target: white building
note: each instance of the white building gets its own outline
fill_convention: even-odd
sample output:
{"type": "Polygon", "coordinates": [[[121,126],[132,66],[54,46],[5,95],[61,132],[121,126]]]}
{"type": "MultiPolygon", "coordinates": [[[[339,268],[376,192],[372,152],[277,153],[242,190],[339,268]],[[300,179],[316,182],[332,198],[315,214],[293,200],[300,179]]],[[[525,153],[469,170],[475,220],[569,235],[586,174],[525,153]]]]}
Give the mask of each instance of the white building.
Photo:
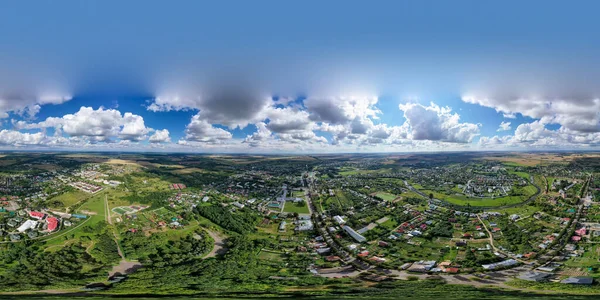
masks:
{"type": "Polygon", "coordinates": [[[37,227],[38,223],[37,221],[31,220],[27,220],[16,230],[21,233],[22,233],[30,229],[33,229],[37,227]]]}
{"type": "Polygon", "coordinates": [[[334,220],[337,224],[341,225],[345,223],[345,222],[341,216],[337,215],[335,217],[334,215],[334,220]]]}
{"type": "Polygon", "coordinates": [[[363,236],[348,226],[343,226],[343,229],[353,238],[357,241],[360,242],[364,242],[368,240],[363,236]]]}

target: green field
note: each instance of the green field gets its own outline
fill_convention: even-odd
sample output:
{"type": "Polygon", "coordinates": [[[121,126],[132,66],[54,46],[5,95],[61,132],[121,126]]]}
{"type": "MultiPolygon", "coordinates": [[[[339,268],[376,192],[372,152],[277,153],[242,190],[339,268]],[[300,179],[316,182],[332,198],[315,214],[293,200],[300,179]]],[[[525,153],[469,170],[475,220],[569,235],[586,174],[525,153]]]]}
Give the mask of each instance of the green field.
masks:
{"type": "Polygon", "coordinates": [[[115,208],[113,208],[112,211],[114,212],[122,215],[126,213],[127,212],[123,209],[119,207],[115,208]]]}
{"type": "Polygon", "coordinates": [[[305,196],[305,192],[303,191],[293,191],[292,193],[292,197],[297,197],[301,198],[305,196]]]}
{"type": "Polygon", "coordinates": [[[349,168],[343,168],[339,173],[339,175],[346,176],[356,175],[367,174],[380,174],[389,173],[393,170],[389,168],[388,168],[373,170],[364,170],[349,168]]]}
{"type": "Polygon", "coordinates": [[[526,172],[514,171],[510,171],[507,173],[516,175],[518,176],[528,181],[529,181],[530,177],[528,173],[526,172]]]}
{"type": "Polygon", "coordinates": [[[517,190],[517,192],[525,194],[518,196],[509,196],[494,198],[471,198],[464,195],[448,195],[433,191],[429,190],[422,190],[423,193],[428,194],[432,193],[434,196],[434,198],[449,202],[450,203],[462,206],[470,205],[471,206],[489,207],[496,206],[502,206],[520,203],[526,200],[536,192],[536,187],[529,185],[524,187],[517,190]]]}
{"type": "Polygon", "coordinates": [[[67,192],[59,195],[48,200],[51,207],[61,208],[65,208],[70,206],[74,204],[91,196],[92,195],[79,190],[75,190],[77,191],[67,192]],[[62,202],[62,205],[58,204],[62,202]]]}
{"type": "Polygon", "coordinates": [[[285,255],[283,253],[277,252],[272,251],[263,249],[263,250],[260,251],[257,256],[258,258],[264,260],[277,261],[281,261],[285,259],[285,255]]]}
{"type": "Polygon", "coordinates": [[[398,196],[395,195],[390,193],[384,192],[378,192],[377,191],[376,196],[384,200],[385,201],[392,201],[398,197],[398,196]]]}
{"type": "Polygon", "coordinates": [[[94,214],[91,215],[86,219],[79,222],[85,222],[85,224],[81,226],[74,225],[72,229],[57,232],[44,237],[42,240],[46,241],[46,246],[60,245],[65,243],[64,239],[60,237],[58,238],[53,238],[59,236],[65,236],[69,238],[69,240],[76,240],[84,236],[94,236],[94,231],[88,228],[94,228],[98,223],[106,220],[106,213],[104,201],[105,194],[107,189],[96,194],[87,200],[79,209],[76,213],[80,213],[83,211],[87,211],[94,214]]]}
{"type": "Polygon", "coordinates": [[[307,205],[305,201],[299,203],[287,202],[286,202],[283,210],[284,212],[293,213],[305,214],[309,214],[310,212],[307,205]]]}

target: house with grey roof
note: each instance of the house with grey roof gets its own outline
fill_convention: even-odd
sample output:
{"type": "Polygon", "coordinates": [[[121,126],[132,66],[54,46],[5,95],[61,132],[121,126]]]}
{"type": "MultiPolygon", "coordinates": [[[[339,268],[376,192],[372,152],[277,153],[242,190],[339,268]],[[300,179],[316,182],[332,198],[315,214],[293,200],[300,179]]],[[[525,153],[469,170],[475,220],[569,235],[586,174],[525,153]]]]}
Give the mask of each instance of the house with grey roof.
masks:
{"type": "Polygon", "coordinates": [[[565,279],[561,281],[561,283],[568,284],[590,285],[593,283],[593,277],[581,276],[578,276],[574,277],[570,277],[565,279]]]}
{"type": "Polygon", "coordinates": [[[551,273],[537,272],[532,271],[528,271],[520,274],[519,274],[518,278],[524,280],[529,281],[540,282],[547,281],[552,275],[551,273]]]}

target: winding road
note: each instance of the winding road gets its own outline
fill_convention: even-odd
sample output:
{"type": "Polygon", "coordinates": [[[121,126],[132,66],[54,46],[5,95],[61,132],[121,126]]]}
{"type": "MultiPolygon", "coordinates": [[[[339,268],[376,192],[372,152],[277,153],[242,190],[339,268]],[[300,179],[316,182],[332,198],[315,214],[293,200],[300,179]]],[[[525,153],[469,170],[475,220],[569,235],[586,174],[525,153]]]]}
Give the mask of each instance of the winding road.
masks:
{"type": "Polygon", "coordinates": [[[214,257],[219,254],[220,254],[224,253],[227,249],[225,246],[225,241],[226,237],[222,236],[218,233],[217,232],[206,229],[205,228],[206,231],[209,235],[214,241],[214,245],[212,250],[207,255],[203,257],[204,259],[214,257]]]}

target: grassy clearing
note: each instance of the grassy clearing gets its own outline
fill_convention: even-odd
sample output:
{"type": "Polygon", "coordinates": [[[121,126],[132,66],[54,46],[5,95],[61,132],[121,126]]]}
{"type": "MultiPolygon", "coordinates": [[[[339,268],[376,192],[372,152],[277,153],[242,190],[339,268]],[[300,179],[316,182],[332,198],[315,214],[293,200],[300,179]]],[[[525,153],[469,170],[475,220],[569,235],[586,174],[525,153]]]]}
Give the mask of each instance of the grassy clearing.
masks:
{"type": "Polygon", "coordinates": [[[489,207],[496,206],[501,206],[515,204],[522,202],[526,200],[535,193],[536,189],[532,186],[527,186],[522,189],[525,195],[515,196],[508,196],[496,198],[472,198],[462,195],[448,195],[433,191],[429,190],[422,190],[423,193],[428,194],[433,193],[434,198],[438,199],[454,204],[464,206],[468,205],[473,206],[489,207]]]}
{"type": "Polygon", "coordinates": [[[380,174],[389,173],[393,170],[391,168],[387,168],[374,170],[364,170],[349,168],[344,168],[338,173],[343,176],[348,176],[366,174],[380,174]]]}
{"type": "Polygon", "coordinates": [[[529,181],[530,177],[528,173],[527,172],[515,171],[509,171],[508,173],[516,175],[528,181],[529,181]]]}
{"type": "Polygon", "coordinates": [[[263,260],[278,261],[283,261],[285,258],[285,254],[282,253],[264,249],[260,251],[257,256],[258,258],[263,260]]]}
{"type": "Polygon", "coordinates": [[[307,205],[305,201],[300,202],[296,203],[290,202],[286,202],[283,210],[284,212],[293,213],[305,214],[309,214],[310,212],[307,205]]]}
{"type": "Polygon", "coordinates": [[[390,193],[384,192],[378,192],[377,191],[376,196],[384,200],[385,201],[391,201],[395,200],[398,196],[395,195],[390,193]]]}
{"type": "Polygon", "coordinates": [[[80,213],[84,211],[95,213],[95,215],[91,215],[86,219],[79,222],[85,222],[85,224],[81,226],[74,225],[75,229],[69,230],[67,234],[63,231],[58,231],[57,233],[51,234],[44,238],[47,246],[53,246],[65,244],[65,243],[94,235],[94,232],[87,229],[88,228],[92,228],[100,222],[106,221],[106,213],[104,201],[106,190],[96,194],[85,202],[79,209],[77,212],[80,213]],[[62,236],[58,238],[52,238],[57,236],[62,236]]]}
{"type": "Polygon", "coordinates": [[[61,208],[68,207],[72,205],[89,197],[90,194],[79,190],[75,190],[77,191],[67,192],[52,198],[48,202],[52,208],[61,208]],[[61,205],[57,203],[63,204],[61,205]]]}
{"type": "Polygon", "coordinates": [[[305,192],[303,191],[293,191],[292,193],[292,197],[297,197],[301,198],[305,196],[305,192]]]}

